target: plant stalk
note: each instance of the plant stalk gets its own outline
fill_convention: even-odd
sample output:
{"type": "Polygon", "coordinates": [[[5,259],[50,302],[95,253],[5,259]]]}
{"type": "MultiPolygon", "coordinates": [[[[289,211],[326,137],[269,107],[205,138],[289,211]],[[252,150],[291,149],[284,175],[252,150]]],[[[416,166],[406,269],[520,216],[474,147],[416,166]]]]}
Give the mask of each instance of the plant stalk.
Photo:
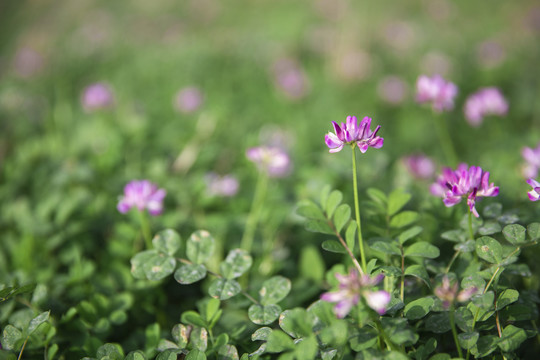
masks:
{"type": "Polygon", "coordinates": [[[455,323],[455,318],[454,309],[453,305],[452,305],[449,312],[449,317],[453,336],[454,340],[458,353],[459,356],[462,360],[463,356],[462,351],[460,346],[459,344],[455,323]]]}
{"type": "Polygon", "coordinates": [[[359,245],[361,262],[363,271],[367,269],[365,256],[363,242],[361,227],[360,212],[359,206],[358,189],[357,172],[357,168],[355,151],[356,143],[352,147],[352,157],[353,179],[354,200],[355,204],[355,213],[357,226],[358,240],[359,245]]]}
{"type": "Polygon", "coordinates": [[[257,225],[259,221],[261,210],[262,209],[266,193],[268,182],[268,176],[262,171],[260,171],[255,190],[252,206],[246,222],[246,225],[241,242],[241,248],[247,251],[248,253],[251,252],[252,247],[255,233],[257,225]]]}
{"type": "Polygon", "coordinates": [[[152,244],[152,240],[150,228],[148,220],[146,214],[142,211],[138,211],[142,234],[146,245],[147,249],[148,250],[152,249],[153,245],[152,244]]]}

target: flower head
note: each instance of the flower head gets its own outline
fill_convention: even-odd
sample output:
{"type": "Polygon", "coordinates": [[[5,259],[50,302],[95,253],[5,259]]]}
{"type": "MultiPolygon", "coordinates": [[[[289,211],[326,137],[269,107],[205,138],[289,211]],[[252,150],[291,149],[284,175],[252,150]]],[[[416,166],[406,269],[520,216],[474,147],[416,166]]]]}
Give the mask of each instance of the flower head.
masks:
{"type": "Polygon", "coordinates": [[[174,99],[174,106],[177,111],[183,113],[190,113],[194,112],[199,109],[203,102],[203,96],[200,90],[196,87],[190,86],[179,90],[174,99]]]}
{"type": "Polygon", "coordinates": [[[380,148],[383,146],[384,139],[376,135],[381,126],[377,126],[373,132],[370,128],[372,118],[366,117],[358,124],[356,116],[348,116],[345,123],[341,123],[341,126],[332,120],[335,133],[330,132],[325,135],[325,143],[330,148],[329,152],[333,153],[341,151],[345,144],[356,144],[362,153],[365,153],[369,147],[380,148]]]}
{"type": "Polygon", "coordinates": [[[508,104],[499,89],[491,87],[481,89],[467,98],[464,108],[465,117],[471,126],[478,126],[482,123],[484,116],[493,115],[501,116],[506,115],[508,108],[508,104]]]}
{"type": "Polygon", "coordinates": [[[111,88],[107,85],[103,83],[94,83],[94,84],[87,86],[83,91],[81,98],[81,102],[84,109],[88,112],[90,112],[110,107],[114,104],[114,99],[113,94],[111,88]]]}
{"type": "Polygon", "coordinates": [[[526,160],[527,164],[523,170],[523,174],[525,178],[535,178],[538,174],[540,167],[540,142],[536,148],[532,148],[526,147],[522,149],[522,157],[526,160]]]}
{"type": "Polygon", "coordinates": [[[161,214],[163,207],[163,200],[166,194],[165,189],[160,189],[153,183],[147,180],[133,180],[126,185],[124,189],[124,195],[119,202],[117,208],[121,213],[127,213],[132,207],[136,207],[140,211],[147,209],[150,214],[155,216],[161,214]]]}
{"type": "Polygon", "coordinates": [[[255,163],[260,170],[265,172],[269,177],[283,177],[289,174],[291,167],[291,161],[289,156],[285,151],[278,147],[262,146],[248,149],[246,155],[249,160],[255,163]]]}
{"type": "Polygon", "coordinates": [[[276,61],[273,66],[274,81],[277,88],[290,100],[298,100],[306,96],[310,89],[309,80],[300,65],[295,60],[287,58],[283,58],[276,61]]]}
{"type": "Polygon", "coordinates": [[[455,171],[449,168],[444,168],[436,183],[432,184],[430,190],[433,195],[443,197],[443,201],[446,206],[450,207],[460,202],[463,197],[467,197],[467,205],[475,217],[479,217],[475,204],[477,197],[493,197],[498,195],[499,191],[499,187],[494,186],[494,184],[489,182],[489,172],[484,172],[480,167],[472,166],[470,168],[465,164],[460,164],[455,171]]]}
{"type": "Polygon", "coordinates": [[[237,179],[233,175],[228,175],[220,176],[212,172],[205,176],[206,185],[208,193],[213,196],[232,197],[238,192],[239,184],[237,179]]]}
{"type": "Polygon", "coordinates": [[[532,190],[528,192],[528,196],[531,201],[538,201],[540,198],[540,183],[537,181],[531,178],[532,179],[527,180],[527,182],[532,188],[532,190]]]}
{"type": "Polygon", "coordinates": [[[448,82],[439,75],[435,75],[431,78],[425,75],[421,75],[418,79],[416,84],[417,92],[416,101],[419,103],[431,103],[434,111],[439,112],[453,109],[454,105],[454,99],[458,92],[457,86],[451,82],[448,82]]]}
{"type": "Polygon", "coordinates": [[[420,179],[430,179],[433,175],[435,171],[435,165],[432,159],[422,154],[412,155],[403,158],[403,161],[407,169],[415,178],[420,179]]]}
{"type": "Polygon", "coordinates": [[[441,300],[445,309],[448,309],[456,300],[459,302],[466,302],[477,292],[477,288],[473,286],[463,290],[458,293],[458,283],[453,281],[452,285],[448,276],[444,276],[442,280],[442,284],[435,288],[434,292],[437,297],[441,300]]]}
{"type": "Polygon", "coordinates": [[[381,274],[372,278],[368,275],[359,276],[355,269],[351,269],[348,275],[344,275],[337,273],[335,275],[339,282],[339,290],[334,292],[328,292],[321,295],[323,301],[333,302],[337,303],[333,310],[339,318],[344,318],[359,301],[362,295],[367,304],[381,315],[385,313],[386,309],[391,297],[389,293],[385,291],[371,291],[370,288],[379,283],[385,276],[381,274]]]}

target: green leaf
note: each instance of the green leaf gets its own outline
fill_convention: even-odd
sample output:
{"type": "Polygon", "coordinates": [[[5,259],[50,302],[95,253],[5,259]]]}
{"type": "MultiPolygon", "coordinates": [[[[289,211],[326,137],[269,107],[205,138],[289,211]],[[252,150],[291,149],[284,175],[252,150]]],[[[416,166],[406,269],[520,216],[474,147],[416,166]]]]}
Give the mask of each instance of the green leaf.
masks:
{"type": "Polygon", "coordinates": [[[392,216],[402,209],[410,200],[412,196],[411,194],[407,193],[402,189],[396,189],[389,194],[388,201],[388,208],[387,215],[392,216]]]}
{"type": "Polygon", "coordinates": [[[147,360],[146,356],[145,355],[142,351],[138,350],[136,351],[132,351],[129,353],[127,355],[124,360],[147,360]]]}
{"type": "Polygon", "coordinates": [[[295,308],[295,309],[283,311],[279,317],[279,324],[282,330],[291,336],[295,338],[299,338],[306,337],[312,334],[312,329],[314,320],[311,314],[306,310],[302,308],[295,308]]]}
{"type": "Polygon", "coordinates": [[[412,239],[418,235],[424,230],[421,226],[415,226],[411,228],[406,230],[399,235],[398,238],[399,243],[403,245],[408,240],[412,239]]]}
{"type": "Polygon", "coordinates": [[[422,242],[417,242],[407,247],[404,253],[404,256],[407,257],[415,256],[427,258],[432,258],[430,259],[436,258],[441,254],[438,248],[434,246],[429,243],[420,241],[422,242]]]}
{"type": "Polygon", "coordinates": [[[321,245],[321,247],[325,250],[329,252],[345,254],[348,252],[346,250],[341,243],[335,240],[325,240],[321,245]]]}
{"type": "Polygon", "coordinates": [[[369,198],[373,200],[375,202],[386,207],[387,201],[387,197],[384,192],[381,191],[375,188],[368,188],[366,192],[369,198]]]}
{"type": "Polygon", "coordinates": [[[350,345],[352,350],[357,352],[371,348],[377,344],[378,338],[378,332],[373,328],[369,326],[364,326],[353,336],[349,339],[350,345]]]}
{"type": "Polygon", "coordinates": [[[499,342],[499,338],[491,335],[486,335],[488,336],[483,336],[479,338],[476,345],[471,348],[471,352],[476,358],[484,357],[490,354],[497,349],[497,343],[499,342]]]}
{"type": "Polygon", "coordinates": [[[350,206],[346,204],[340,204],[335,211],[334,218],[334,224],[338,233],[340,232],[350,219],[351,211],[350,206]]]}
{"type": "Polygon", "coordinates": [[[120,360],[124,359],[124,356],[123,351],[120,345],[116,344],[106,343],[98,348],[96,355],[97,359],[101,359],[105,357],[111,360],[115,359],[120,360]]]}
{"type": "Polygon", "coordinates": [[[411,265],[405,269],[405,275],[414,276],[422,280],[429,287],[427,288],[431,288],[431,285],[429,277],[427,272],[424,266],[422,265],[411,265]]]}
{"type": "Polygon", "coordinates": [[[28,327],[27,332],[28,335],[30,335],[36,330],[38,326],[47,321],[48,321],[50,315],[50,311],[45,311],[47,312],[43,312],[36,317],[31,320],[28,327]]]}
{"type": "Polygon", "coordinates": [[[184,323],[201,327],[203,327],[203,328],[208,326],[207,322],[203,319],[201,315],[195,311],[191,310],[189,310],[182,313],[181,318],[181,322],[184,323]]]}
{"type": "Polygon", "coordinates": [[[427,318],[425,328],[430,331],[436,333],[444,333],[450,330],[451,326],[448,314],[446,311],[441,313],[435,314],[427,318]]]}
{"type": "Polygon", "coordinates": [[[500,233],[502,229],[500,224],[496,221],[487,221],[478,229],[478,233],[481,235],[490,235],[498,233],[500,233]]]}
{"type": "Polygon", "coordinates": [[[496,302],[496,310],[500,310],[509,305],[517,301],[519,297],[519,293],[517,290],[511,289],[504,289],[499,295],[496,302]]]}
{"type": "Polygon", "coordinates": [[[324,205],[324,209],[326,210],[326,214],[328,218],[332,218],[334,212],[338,206],[341,202],[343,197],[342,193],[338,190],[333,190],[328,197],[327,201],[324,205]]]}
{"type": "Polygon", "coordinates": [[[277,305],[273,304],[267,305],[262,305],[254,304],[249,307],[248,312],[248,316],[250,320],[254,323],[258,325],[268,325],[275,321],[279,316],[281,312],[281,308],[277,305]]]}
{"type": "Polygon", "coordinates": [[[384,330],[390,339],[392,339],[392,342],[398,345],[404,345],[406,346],[414,344],[418,340],[418,336],[408,324],[407,320],[402,318],[395,318],[381,317],[381,323],[384,330]]]}
{"type": "Polygon", "coordinates": [[[243,274],[251,267],[252,263],[252,259],[248,252],[242,249],[235,249],[230,251],[225,260],[220,266],[221,275],[222,275],[227,279],[232,279],[240,277],[243,274]]]}
{"type": "Polygon", "coordinates": [[[177,282],[185,285],[194,283],[206,277],[207,271],[206,267],[201,264],[183,264],[174,272],[174,277],[177,282]]]}
{"type": "Polygon", "coordinates": [[[468,350],[472,348],[477,342],[479,337],[479,333],[477,332],[466,332],[464,333],[460,333],[458,336],[458,340],[461,347],[468,350]]]}
{"type": "Polygon", "coordinates": [[[405,306],[404,313],[408,320],[416,320],[421,318],[427,315],[433,306],[434,302],[433,298],[425,297],[426,298],[421,298],[413,301],[409,303],[405,306]]]}
{"type": "Polygon", "coordinates": [[[463,289],[467,289],[471,287],[475,287],[482,292],[486,284],[486,282],[482,277],[480,274],[476,273],[473,274],[468,276],[464,278],[461,282],[461,288],[463,289]]]}
{"type": "MultiPolygon", "coordinates": [[[[198,349],[192,349],[188,354],[185,359],[188,360],[206,360],[207,358],[204,352],[198,349]]],[[[171,358],[167,357],[166,360],[176,360],[178,355],[174,354],[174,358],[171,358]]],[[[156,360],[160,360],[162,359],[158,359],[156,360]]]]}
{"type": "Polygon", "coordinates": [[[316,338],[314,335],[304,338],[300,341],[295,343],[295,347],[294,351],[295,355],[295,359],[309,360],[313,360],[316,356],[319,348],[318,343],[316,338]]]}
{"type": "Polygon", "coordinates": [[[221,333],[215,340],[213,346],[214,349],[218,349],[225,345],[229,342],[229,336],[225,333],[221,333]]]}
{"type": "Polygon", "coordinates": [[[472,325],[474,321],[474,317],[471,311],[465,306],[460,306],[455,312],[455,322],[458,327],[464,332],[471,332],[475,329],[473,329],[472,325]]]}
{"type": "Polygon", "coordinates": [[[137,253],[134,257],[132,257],[130,261],[131,265],[131,272],[133,276],[137,279],[146,279],[146,275],[144,270],[144,266],[151,258],[157,254],[156,250],[148,250],[141,252],[137,253]]]}
{"type": "Polygon", "coordinates": [[[160,280],[172,274],[176,266],[176,260],[172,257],[162,253],[155,253],[147,259],[143,266],[143,270],[145,275],[148,280],[153,280],[155,281],[160,280]]]}
{"type": "Polygon", "coordinates": [[[278,353],[282,352],[286,350],[290,350],[294,349],[294,345],[292,339],[288,335],[283,332],[279,330],[273,330],[269,335],[267,340],[266,347],[266,351],[270,353],[278,353]]]}
{"type": "Polygon", "coordinates": [[[321,281],[324,277],[325,269],[325,264],[323,259],[320,253],[317,248],[311,245],[309,245],[302,248],[300,255],[299,265],[301,277],[317,281],[321,281]]]}
{"type": "Polygon", "coordinates": [[[329,225],[327,220],[315,220],[311,219],[305,222],[305,228],[307,231],[321,233],[331,235],[335,235],[335,233],[331,226],[329,225]]]}
{"type": "Polygon", "coordinates": [[[153,245],[155,249],[159,251],[174,257],[177,252],[181,246],[181,242],[180,235],[175,231],[171,229],[165,229],[167,230],[160,231],[152,240],[153,245]]]}
{"type": "Polygon", "coordinates": [[[345,237],[346,243],[350,250],[354,249],[356,241],[356,232],[358,227],[356,221],[351,221],[347,227],[345,235],[345,237]]]}
{"type": "Polygon", "coordinates": [[[269,327],[263,327],[258,329],[252,334],[251,339],[253,341],[266,341],[268,338],[272,331],[273,330],[269,327]]]}
{"type": "Polygon", "coordinates": [[[476,252],[479,257],[486,261],[490,263],[497,264],[502,260],[502,247],[498,241],[492,238],[487,236],[483,236],[476,240],[476,252]]]}
{"type": "Polygon", "coordinates": [[[437,347],[437,341],[433,338],[429,338],[424,345],[420,345],[414,353],[413,353],[416,360],[425,360],[430,354],[434,352],[437,347]]]}
{"type": "Polygon", "coordinates": [[[476,246],[476,242],[475,241],[471,239],[461,243],[459,243],[454,246],[454,250],[459,251],[463,253],[469,253],[475,251],[476,246]]]}
{"type": "Polygon", "coordinates": [[[5,349],[10,350],[17,350],[18,347],[22,345],[22,341],[21,341],[21,345],[17,346],[17,342],[21,339],[22,335],[22,332],[10,324],[9,324],[3,329],[2,340],[2,344],[5,349]]]}
{"type": "Polygon", "coordinates": [[[309,219],[326,220],[326,218],[321,208],[316,204],[311,201],[307,200],[309,201],[303,201],[299,203],[296,212],[299,215],[309,219]]]}
{"type": "Polygon", "coordinates": [[[535,223],[532,223],[527,226],[527,233],[531,242],[534,241],[538,241],[540,238],[540,223],[535,223]]]}
{"type": "Polygon", "coordinates": [[[218,299],[212,298],[207,301],[206,300],[205,306],[203,310],[204,319],[209,323],[216,321],[221,315],[220,307],[221,303],[218,299]]]}
{"type": "Polygon", "coordinates": [[[498,203],[492,203],[490,204],[485,206],[483,213],[484,217],[489,218],[496,218],[502,215],[502,204],[498,203]]]}
{"type": "MultiPolygon", "coordinates": [[[[46,359],[54,359],[59,349],[59,348],[58,344],[53,344],[47,349],[46,354],[46,359]]],[[[143,358],[133,359],[134,358],[130,359],[126,358],[128,360],[146,360],[144,357],[143,358]]],[[[10,358],[6,359],[9,360],[9,359],[10,358]]]]}
{"type": "Polygon", "coordinates": [[[384,276],[399,277],[403,274],[402,273],[401,269],[395,266],[381,266],[379,269],[386,275],[384,276]]]}
{"type": "Polygon", "coordinates": [[[237,281],[228,279],[220,278],[213,280],[209,287],[209,295],[220,300],[225,300],[230,298],[240,293],[241,289],[240,285],[237,281]]]}
{"type": "Polygon", "coordinates": [[[441,238],[451,241],[459,243],[463,242],[467,240],[467,237],[462,230],[451,230],[444,232],[441,234],[441,238]]]}
{"type": "Polygon", "coordinates": [[[527,334],[524,330],[513,325],[507,325],[502,332],[502,336],[501,340],[497,344],[501,350],[506,352],[510,352],[518,349],[523,342],[527,339],[527,334]]]}
{"type": "Polygon", "coordinates": [[[390,222],[390,227],[395,228],[401,228],[409,225],[413,223],[417,220],[419,216],[417,212],[411,211],[403,211],[392,217],[391,221],[390,222]]]}
{"type": "Polygon", "coordinates": [[[331,344],[338,347],[343,345],[347,342],[348,338],[348,331],[347,322],[344,320],[336,320],[334,314],[334,321],[328,326],[322,328],[319,333],[322,344],[331,344]]]}
{"type": "Polygon", "coordinates": [[[493,291],[487,291],[486,293],[474,295],[471,299],[474,305],[484,310],[488,310],[492,308],[494,303],[495,296],[493,291]]]}
{"type": "Polygon", "coordinates": [[[227,344],[219,348],[217,360],[237,360],[239,359],[238,352],[237,348],[233,345],[227,344]]]}
{"type": "Polygon", "coordinates": [[[504,227],[503,232],[503,234],[507,241],[514,245],[518,246],[527,242],[528,242],[526,238],[526,228],[518,224],[512,224],[504,227]]]}
{"type": "Polygon", "coordinates": [[[374,250],[379,251],[385,254],[392,255],[396,255],[400,256],[401,255],[401,251],[398,245],[395,241],[391,239],[375,238],[376,239],[371,239],[369,243],[369,247],[374,250]],[[382,240],[377,240],[380,239],[382,240]]]}
{"type": "Polygon", "coordinates": [[[321,189],[319,201],[320,199],[320,203],[323,207],[327,202],[331,191],[331,187],[330,185],[326,185],[321,189]]]}
{"type": "Polygon", "coordinates": [[[260,300],[261,304],[264,305],[276,304],[286,297],[290,291],[291,287],[291,283],[289,279],[281,276],[275,276],[263,282],[263,285],[259,292],[260,300]]]}
{"type": "Polygon", "coordinates": [[[192,330],[190,334],[190,342],[194,349],[198,349],[202,352],[206,351],[208,344],[208,333],[206,329],[202,327],[195,326],[192,330]]]}
{"type": "Polygon", "coordinates": [[[206,261],[212,254],[214,250],[215,245],[215,241],[209,232],[204,230],[200,230],[193,233],[190,237],[187,242],[186,249],[186,254],[189,260],[197,264],[200,264],[206,261]]]}
{"type": "Polygon", "coordinates": [[[172,336],[174,340],[180,348],[185,348],[187,345],[189,341],[189,335],[190,329],[186,326],[182,324],[176,324],[173,328],[171,332],[172,336]]]}

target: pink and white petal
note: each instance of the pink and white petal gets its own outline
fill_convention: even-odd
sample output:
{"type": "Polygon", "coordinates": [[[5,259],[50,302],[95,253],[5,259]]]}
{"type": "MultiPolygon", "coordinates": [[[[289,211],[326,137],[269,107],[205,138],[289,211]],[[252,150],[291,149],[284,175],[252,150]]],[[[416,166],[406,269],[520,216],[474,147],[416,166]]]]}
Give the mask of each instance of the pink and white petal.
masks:
{"type": "Polygon", "coordinates": [[[387,292],[383,290],[379,291],[371,292],[364,292],[364,296],[369,307],[376,311],[381,315],[386,312],[386,308],[391,299],[391,295],[387,292]]]}

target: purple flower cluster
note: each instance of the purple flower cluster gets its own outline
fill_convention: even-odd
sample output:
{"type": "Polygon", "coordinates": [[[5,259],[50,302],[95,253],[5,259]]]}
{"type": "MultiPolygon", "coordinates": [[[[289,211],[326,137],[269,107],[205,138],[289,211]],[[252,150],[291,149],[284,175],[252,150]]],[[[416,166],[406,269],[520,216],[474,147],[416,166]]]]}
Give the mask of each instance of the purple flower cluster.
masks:
{"type": "Polygon", "coordinates": [[[403,162],[410,174],[412,174],[415,178],[420,179],[430,179],[434,175],[435,169],[435,165],[432,159],[422,154],[412,155],[403,158],[403,162]]]}
{"type": "Polygon", "coordinates": [[[166,194],[165,189],[159,189],[158,186],[147,180],[133,180],[126,185],[124,189],[124,195],[120,200],[117,206],[118,211],[122,213],[126,213],[133,207],[137,208],[141,212],[146,209],[153,216],[161,214],[163,207],[163,200],[166,194]]]}
{"type": "Polygon", "coordinates": [[[360,276],[355,269],[351,269],[348,275],[344,275],[337,273],[335,275],[339,282],[339,290],[334,292],[328,292],[321,295],[321,299],[324,301],[337,303],[334,310],[338,318],[344,318],[360,300],[362,295],[369,307],[376,311],[381,315],[386,312],[386,308],[392,296],[386,291],[372,291],[369,289],[378,284],[384,277],[381,273],[373,278],[367,275],[360,276]]]}
{"type": "Polygon", "coordinates": [[[508,111],[508,103],[500,91],[500,90],[494,87],[486,87],[488,88],[483,88],[468,97],[465,104],[464,109],[465,116],[470,125],[476,127],[481,124],[485,116],[491,115],[504,116],[508,111]]]}
{"type": "Polygon", "coordinates": [[[292,166],[289,155],[282,149],[278,147],[268,146],[261,146],[259,147],[254,147],[247,150],[246,155],[248,159],[256,164],[259,169],[271,177],[283,177],[289,174],[292,166]]]}
{"type": "Polygon", "coordinates": [[[456,300],[459,302],[465,302],[471,298],[478,290],[477,288],[473,286],[463,290],[458,293],[458,283],[454,281],[453,285],[448,277],[449,276],[444,276],[442,280],[442,284],[436,288],[435,287],[434,294],[442,301],[444,309],[448,309],[456,300]]]}
{"type": "Polygon", "coordinates": [[[540,167],[540,142],[536,148],[531,148],[527,147],[523,148],[522,153],[523,158],[526,160],[527,164],[523,170],[523,174],[525,178],[536,178],[538,174],[540,167]]]}
{"type": "Polygon", "coordinates": [[[95,83],[86,87],[83,91],[81,98],[81,102],[83,107],[87,112],[91,112],[110,107],[114,104],[114,98],[113,93],[111,89],[107,84],[103,83],[95,83]]]}
{"type": "Polygon", "coordinates": [[[362,153],[365,153],[369,147],[380,148],[383,146],[384,139],[376,135],[381,126],[377,126],[374,131],[371,131],[370,127],[372,119],[366,116],[359,124],[356,116],[348,116],[346,119],[346,123],[341,123],[341,126],[332,120],[335,133],[330,132],[325,135],[325,139],[326,145],[330,148],[329,152],[333,153],[341,151],[345,144],[356,144],[362,153]]]}
{"type": "Polygon", "coordinates": [[[238,180],[234,176],[230,175],[219,176],[218,174],[212,172],[205,175],[205,180],[208,194],[212,196],[231,197],[235,195],[238,191],[239,185],[238,180]]]}
{"type": "Polygon", "coordinates": [[[174,106],[177,111],[181,113],[187,114],[192,113],[199,109],[203,102],[203,97],[202,93],[198,88],[193,86],[189,86],[179,90],[174,99],[174,106]]]}
{"type": "Polygon", "coordinates": [[[449,168],[444,168],[436,183],[432,184],[430,190],[433,195],[443,197],[443,201],[446,206],[450,207],[460,202],[463,197],[467,197],[467,205],[475,217],[480,217],[475,207],[475,202],[478,197],[493,197],[498,195],[499,191],[499,187],[494,186],[493,183],[489,183],[489,172],[484,172],[480,167],[472,166],[470,168],[465,164],[461,163],[455,171],[449,168]]]}
{"type": "Polygon", "coordinates": [[[458,92],[457,86],[451,82],[447,81],[439,75],[434,75],[432,78],[425,75],[421,75],[418,79],[416,85],[417,92],[416,101],[419,103],[431,103],[433,110],[437,112],[441,112],[445,110],[451,110],[454,106],[454,99],[458,92]]]}
{"type": "Polygon", "coordinates": [[[527,182],[532,188],[533,189],[528,192],[528,196],[531,201],[538,201],[540,198],[540,183],[537,181],[531,178],[532,179],[527,180],[527,182]]]}

